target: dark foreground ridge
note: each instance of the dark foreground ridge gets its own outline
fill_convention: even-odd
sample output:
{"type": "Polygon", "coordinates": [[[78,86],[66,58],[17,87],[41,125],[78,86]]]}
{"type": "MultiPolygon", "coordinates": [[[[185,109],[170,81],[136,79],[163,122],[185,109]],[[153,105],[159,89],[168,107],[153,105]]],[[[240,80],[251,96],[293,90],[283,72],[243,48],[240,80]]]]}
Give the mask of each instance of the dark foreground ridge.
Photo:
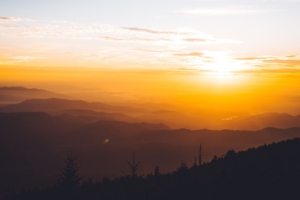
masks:
{"type": "Polygon", "coordinates": [[[237,152],[230,150],[226,154],[219,158],[215,156],[211,161],[200,166],[196,164],[189,168],[184,162],[179,166],[178,170],[168,174],[160,174],[157,166],[155,172],[146,176],[140,176],[136,174],[123,176],[112,180],[105,179],[101,182],[86,181],[78,185],[80,178],[77,174],[78,168],[74,161],[74,157],[68,157],[63,175],[73,170],[74,173],[66,177],[69,180],[75,180],[75,184],[62,184],[61,179],[57,184],[50,188],[42,190],[36,190],[24,192],[16,195],[11,194],[4,199],[7,200],[19,200],[28,199],[33,200],[37,199],[50,200],[70,199],[81,200],[100,200],[98,199],[120,200],[124,199],[163,200],[186,200],[203,199],[207,200],[218,199],[242,200],[291,199],[299,199],[300,195],[300,138],[289,140],[262,146],[258,148],[251,148],[246,151],[237,152]],[[71,158],[72,163],[68,162],[71,158]]]}

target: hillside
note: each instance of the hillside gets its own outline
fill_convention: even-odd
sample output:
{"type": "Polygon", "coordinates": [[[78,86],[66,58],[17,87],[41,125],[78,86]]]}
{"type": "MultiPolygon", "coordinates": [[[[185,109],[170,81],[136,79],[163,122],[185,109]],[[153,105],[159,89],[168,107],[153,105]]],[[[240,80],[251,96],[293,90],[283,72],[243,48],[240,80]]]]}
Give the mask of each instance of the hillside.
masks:
{"type": "Polygon", "coordinates": [[[65,98],[63,99],[70,98],[65,95],[55,93],[45,90],[33,88],[17,87],[0,87],[0,104],[4,104],[2,105],[8,104],[12,104],[19,103],[26,100],[33,99],[39,99],[58,98],[65,98]]]}
{"type": "Polygon", "coordinates": [[[92,110],[74,109],[72,110],[63,110],[62,113],[64,113],[76,116],[91,116],[100,119],[113,120],[117,121],[132,122],[141,122],[141,120],[131,117],[122,113],[114,113],[100,112],[96,112],[92,110]]]}
{"type": "Polygon", "coordinates": [[[181,160],[191,166],[194,162],[194,158],[198,155],[199,144],[203,145],[203,161],[210,161],[214,155],[220,157],[227,151],[231,149],[240,150],[245,150],[249,147],[254,147],[300,136],[300,128],[294,128],[284,129],[268,128],[256,131],[212,130],[191,130],[185,129],[171,130],[163,124],[131,123],[108,120],[100,120],[70,115],[52,116],[45,113],[0,113],[0,157],[2,165],[0,166],[1,184],[3,189],[12,188],[16,190],[32,188],[36,186],[45,187],[52,184],[64,163],[63,159],[71,151],[79,157],[78,162],[82,175],[86,178],[90,177],[94,180],[101,180],[105,176],[112,178],[118,177],[128,168],[127,161],[131,159],[132,152],[135,151],[137,159],[141,160],[140,171],[146,173],[152,172],[155,165],[159,165],[162,173],[175,171],[181,160]]]}
{"type": "MultiPolygon", "coordinates": [[[[163,123],[174,129],[186,128],[195,130],[200,129],[206,129],[221,130],[225,129],[236,130],[248,130],[255,131],[263,129],[267,127],[272,127],[284,129],[292,127],[300,127],[300,116],[298,115],[294,116],[286,113],[265,113],[252,115],[244,114],[223,118],[214,116],[207,116],[203,113],[197,113],[197,115],[190,115],[171,110],[161,110],[151,111],[146,108],[139,108],[132,106],[120,106],[97,102],[88,102],[80,100],[72,100],[57,98],[52,98],[48,99],[31,99],[18,103],[7,105],[0,105],[0,112],[10,113],[13,112],[45,112],[53,115],[57,115],[65,113],[75,116],[89,116],[91,122],[97,118],[100,120],[113,120],[129,122],[163,123]]],[[[35,91],[37,89],[31,89],[35,91]]]]}
{"type": "Polygon", "coordinates": [[[98,121],[91,123],[87,123],[85,119],[72,116],[50,116],[49,114],[36,112],[29,113],[0,113],[0,158],[1,162],[0,171],[1,178],[0,183],[0,193],[2,193],[4,188],[13,188],[17,190],[24,188],[31,188],[38,185],[45,186],[51,184],[55,179],[56,174],[63,163],[62,160],[70,151],[81,152],[80,154],[87,165],[82,167],[84,174],[91,173],[97,168],[103,171],[101,178],[106,174],[116,173],[113,177],[119,173],[120,168],[115,169],[110,167],[112,159],[115,159],[117,154],[123,146],[119,147],[117,143],[111,146],[104,145],[107,138],[109,142],[114,142],[113,134],[118,138],[122,138],[128,135],[149,130],[169,129],[164,124],[130,123],[115,121],[98,121]],[[108,159],[108,165],[101,166],[100,159],[108,159]],[[111,151],[111,155],[103,154],[103,151],[111,151]],[[95,162],[95,159],[99,161],[95,162]]]}
{"type": "Polygon", "coordinates": [[[242,199],[246,200],[285,199],[294,200],[299,199],[300,173],[299,174],[300,162],[300,138],[294,139],[268,145],[264,145],[257,148],[250,148],[245,151],[236,152],[232,150],[225,152],[223,157],[214,157],[211,162],[189,167],[183,162],[176,171],[166,174],[159,173],[159,167],[156,168],[155,172],[143,177],[135,174],[121,177],[113,180],[104,179],[102,183],[85,182],[79,187],[69,187],[57,186],[47,190],[37,190],[6,198],[11,200],[26,199],[62,199],[89,200],[100,199],[115,200],[130,199],[161,200],[169,199],[176,200],[204,199],[209,200],[213,199],[238,200],[242,199]]]}
{"type": "Polygon", "coordinates": [[[219,128],[246,130],[258,130],[262,129],[266,127],[287,128],[294,127],[300,127],[300,116],[298,115],[294,116],[286,113],[261,113],[263,114],[250,115],[239,117],[235,117],[225,120],[223,120],[220,124],[219,128]]]}
{"type": "Polygon", "coordinates": [[[63,99],[51,98],[49,99],[32,99],[21,102],[21,103],[0,107],[0,112],[51,112],[49,113],[57,112],[65,110],[69,110],[80,109],[86,110],[103,111],[116,113],[117,112],[134,113],[138,113],[146,111],[138,108],[122,106],[115,106],[102,103],[98,102],[94,102],[92,103],[80,100],[73,100],[63,99]]]}

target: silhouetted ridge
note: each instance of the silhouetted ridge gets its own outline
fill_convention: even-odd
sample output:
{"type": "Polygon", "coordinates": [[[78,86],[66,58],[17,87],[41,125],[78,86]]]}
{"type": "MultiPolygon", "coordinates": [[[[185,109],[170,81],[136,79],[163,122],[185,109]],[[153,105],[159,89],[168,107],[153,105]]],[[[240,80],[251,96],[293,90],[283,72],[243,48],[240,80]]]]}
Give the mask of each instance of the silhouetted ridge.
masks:
{"type": "Polygon", "coordinates": [[[33,88],[18,87],[0,87],[0,90],[5,90],[20,91],[40,91],[47,92],[51,93],[50,92],[45,90],[33,88]]]}
{"type": "Polygon", "coordinates": [[[162,124],[137,123],[130,123],[118,121],[112,121],[102,120],[96,122],[85,125],[78,129],[78,133],[83,133],[84,135],[91,134],[92,134],[99,138],[104,139],[118,139],[127,138],[139,133],[144,132],[150,130],[154,131],[159,130],[165,130],[169,129],[166,125],[162,124]]]}
{"type": "Polygon", "coordinates": [[[262,129],[266,127],[270,127],[283,128],[283,129],[291,127],[300,127],[300,117],[299,115],[295,116],[285,113],[264,113],[262,114],[252,115],[241,117],[232,118],[231,120],[222,121],[221,126],[219,127],[231,129],[258,130],[262,129]]]}
{"type": "MultiPolygon", "coordinates": [[[[23,112],[19,113],[0,113],[0,130],[1,128],[0,136],[2,140],[0,143],[4,142],[8,144],[14,145],[15,140],[21,135],[27,138],[22,141],[21,140],[18,142],[31,143],[37,143],[40,139],[43,140],[47,138],[53,138],[48,141],[59,141],[61,137],[65,134],[80,127],[84,123],[81,123],[75,120],[66,120],[60,117],[54,117],[48,114],[40,112],[23,112]],[[8,138],[3,136],[5,135],[10,137],[8,138]]],[[[16,149],[19,147],[15,147],[16,149]]]]}
{"type": "Polygon", "coordinates": [[[142,121],[135,118],[129,116],[122,113],[112,113],[102,112],[98,112],[91,110],[75,109],[71,109],[73,110],[64,110],[61,112],[66,113],[76,116],[92,116],[104,120],[102,119],[111,120],[122,121],[129,122],[133,122],[142,121]]]}
{"type": "Polygon", "coordinates": [[[0,87],[0,103],[4,105],[15,104],[19,103],[26,100],[33,99],[40,99],[57,98],[61,98],[65,99],[69,97],[61,94],[58,94],[45,90],[33,88],[15,87],[0,87]]]}
{"type": "Polygon", "coordinates": [[[180,114],[180,113],[172,111],[166,110],[159,110],[152,113],[157,114],[176,114],[174,113],[179,114],[180,114]]]}
{"type": "MultiPolygon", "coordinates": [[[[94,200],[98,199],[109,200],[137,199],[156,200],[167,200],[165,199],[180,200],[200,199],[209,200],[213,199],[234,200],[252,200],[281,199],[298,200],[300,193],[300,138],[264,145],[257,148],[250,148],[245,151],[235,152],[234,150],[230,150],[221,157],[215,156],[211,161],[200,166],[196,164],[191,167],[182,161],[176,171],[166,174],[160,174],[158,166],[154,168],[155,175],[149,174],[144,178],[141,176],[123,176],[114,180],[110,180],[106,178],[100,183],[91,181],[91,180],[84,182],[71,193],[72,199],[79,200],[94,200]]],[[[47,190],[38,190],[26,192],[21,194],[8,196],[6,200],[32,199],[30,200],[41,199],[58,200],[67,198],[65,190],[61,190],[61,186],[56,186],[47,190]]]]}
{"type": "Polygon", "coordinates": [[[49,99],[32,99],[24,101],[18,104],[8,105],[0,108],[0,112],[33,112],[37,111],[44,112],[52,112],[59,111],[76,109],[95,110],[101,110],[113,112],[140,112],[144,110],[136,108],[131,107],[121,106],[115,106],[102,103],[96,102],[91,103],[80,100],[71,100],[63,99],[51,98],[49,99]]]}
{"type": "Polygon", "coordinates": [[[169,129],[166,125],[162,124],[150,124],[145,122],[139,123],[130,123],[118,121],[112,121],[102,120],[97,122],[95,122],[87,125],[84,127],[92,128],[96,128],[100,126],[104,128],[111,128],[115,129],[122,130],[126,131],[127,127],[130,128],[132,128],[136,130],[136,132],[139,132],[147,130],[162,130],[169,129]]]}
{"type": "MultiPolygon", "coordinates": [[[[182,129],[171,130],[162,124],[132,123],[108,120],[102,120],[89,123],[97,118],[90,119],[91,116],[79,116],[65,115],[53,116],[43,113],[29,112],[31,113],[0,113],[0,158],[1,162],[0,169],[0,194],[4,192],[9,188],[18,191],[22,189],[30,189],[36,186],[42,187],[51,186],[63,165],[63,158],[72,151],[79,159],[80,172],[85,178],[90,177],[94,180],[100,181],[104,177],[115,178],[128,168],[126,161],[131,160],[130,155],[135,152],[138,160],[142,161],[139,167],[139,174],[153,172],[155,166],[158,165],[160,174],[176,170],[182,161],[188,166],[193,165],[195,157],[198,153],[200,143],[203,147],[202,156],[203,163],[209,161],[215,156],[220,157],[231,148],[238,151],[257,146],[300,136],[300,128],[283,129],[269,128],[258,131],[207,130],[209,129],[195,130],[182,129]]],[[[166,182],[166,186],[174,183],[166,182]]]]}
{"type": "MultiPolygon", "coordinates": [[[[33,124],[37,125],[41,124],[41,123],[46,125],[48,123],[54,122],[55,120],[53,117],[48,114],[41,112],[29,112],[31,113],[25,112],[21,112],[19,113],[0,113],[0,125],[3,129],[4,127],[11,128],[15,128],[19,126],[24,126],[33,124]]],[[[25,128],[24,131],[26,131],[25,128]]]]}

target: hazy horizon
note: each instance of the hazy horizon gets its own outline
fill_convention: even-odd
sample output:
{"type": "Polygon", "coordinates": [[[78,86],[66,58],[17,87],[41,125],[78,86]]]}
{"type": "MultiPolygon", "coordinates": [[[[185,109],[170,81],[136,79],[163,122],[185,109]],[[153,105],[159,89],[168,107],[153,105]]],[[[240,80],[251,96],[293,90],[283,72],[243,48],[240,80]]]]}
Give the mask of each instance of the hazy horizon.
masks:
{"type": "Polygon", "coordinates": [[[46,1],[26,0],[21,2],[13,1],[1,2],[0,31],[0,86],[19,86],[39,88],[70,96],[76,99],[115,103],[167,103],[185,110],[209,109],[252,113],[275,112],[285,112],[295,115],[300,114],[298,101],[300,96],[299,72],[300,66],[299,29],[299,1],[282,0],[278,1],[205,1],[162,1],[142,2],[133,0],[128,2],[119,1],[107,2],[90,0],[83,2],[78,0],[71,2],[65,1],[46,1]]]}

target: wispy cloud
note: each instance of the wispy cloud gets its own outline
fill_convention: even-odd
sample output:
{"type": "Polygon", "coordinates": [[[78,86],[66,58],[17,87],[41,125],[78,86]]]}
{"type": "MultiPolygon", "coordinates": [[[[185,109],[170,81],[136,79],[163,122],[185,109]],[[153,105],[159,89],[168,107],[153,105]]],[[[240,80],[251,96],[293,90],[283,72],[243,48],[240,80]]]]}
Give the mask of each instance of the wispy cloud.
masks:
{"type": "Polygon", "coordinates": [[[212,38],[213,39],[205,38],[184,38],[184,41],[189,42],[214,42],[216,41],[212,38]]]}
{"type": "Polygon", "coordinates": [[[4,22],[15,21],[21,21],[22,19],[21,18],[9,17],[0,17],[0,22],[4,22]]]}
{"type": "Polygon", "coordinates": [[[3,20],[10,21],[10,24],[2,23],[0,22],[0,35],[8,37],[22,37],[45,38],[70,39],[85,40],[101,40],[115,42],[147,43],[158,44],[166,43],[167,44],[207,43],[236,43],[237,41],[228,39],[216,38],[211,35],[195,30],[186,29],[166,30],[161,30],[136,27],[122,27],[106,24],[81,24],[66,22],[48,22],[48,23],[37,21],[27,21],[26,25],[19,23],[13,23],[14,21],[18,21],[17,18],[10,18],[4,17],[3,20]]]}
{"type": "Polygon", "coordinates": [[[41,60],[39,59],[44,59],[44,57],[33,56],[25,55],[19,55],[15,56],[9,55],[1,55],[0,58],[0,64],[9,65],[17,65],[21,63],[24,64],[28,63],[32,61],[41,60]]]}
{"type": "Polygon", "coordinates": [[[236,60],[241,61],[247,65],[252,66],[252,70],[249,71],[252,72],[259,70],[261,72],[269,72],[267,73],[274,72],[279,72],[281,73],[286,72],[284,73],[291,72],[300,71],[300,56],[294,55],[288,55],[286,56],[265,56],[249,57],[245,57],[233,58],[236,60]]]}
{"type": "Polygon", "coordinates": [[[274,12],[274,10],[260,9],[256,9],[248,7],[240,6],[231,6],[227,7],[209,8],[202,8],[186,10],[183,10],[177,13],[183,14],[200,15],[208,15],[212,16],[225,15],[241,15],[258,14],[263,13],[274,12]]]}
{"type": "Polygon", "coordinates": [[[167,38],[149,38],[133,37],[125,37],[121,38],[106,36],[99,36],[99,39],[104,40],[111,41],[115,41],[132,42],[150,42],[167,41],[171,41],[167,38]]]}
{"type": "MultiPolygon", "coordinates": [[[[84,24],[62,21],[35,21],[25,20],[17,21],[12,20],[8,23],[0,21],[0,36],[14,40],[14,38],[25,39],[29,38],[39,44],[42,40],[43,45],[49,46],[49,48],[21,45],[18,48],[18,53],[15,49],[11,51],[12,55],[6,57],[6,59],[2,59],[2,65],[4,60],[12,64],[25,63],[41,63],[38,58],[47,57],[45,60],[50,61],[49,55],[58,62],[64,63],[72,57],[82,62],[76,62],[75,64],[82,63],[85,65],[109,65],[113,64],[117,67],[120,62],[122,66],[151,66],[151,68],[158,68],[162,66],[172,68],[180,68],[184,66],[189,69],[199,69],[207,63],[218,58],[211,54],[200,50],[202,44],[209,45],[215,45],[221,43],[235,43],[239,41],[215,37],[212,35],[193,29],[186,29],[182,28],[174,29],[156,29],[140,27],[122,27],[109,24],[84,24]],[[90,45],[91,43],[86,41],[91,41],[95,44],[100,45],[90,45]],[[76,49],[80,45],[80,50],[76,49]]],[[[66,65],[74,64],[68,62],[66,65]]],[[[48,62],[50,66],[52,62],[48,62]]]]}
{"type": "Polygon", "coordinates": [[[188,56],[191,57],[189,56],[196,57],[200,57],[204,56],[204,53],[200,52],[191,52],[187,53],[176,53],[172,55],[177,56],[188,56]]]}
{"type": "Polygon", "coordinates": [[[26,61],[32,59],[33,59],[33,57],[27,56],[13,56],[9,58],[12,58],[10,59],[21,61],[26,61]]]}
{"type": "Polygon", "coordinates": [[[189,32],[169,31],[156,30],[150,29],[141,28],[131,27],[122,27],[122,29],[132,31],[147,33],[153,34],[168,35],[191,35],[191,33],[189,32]]]}

